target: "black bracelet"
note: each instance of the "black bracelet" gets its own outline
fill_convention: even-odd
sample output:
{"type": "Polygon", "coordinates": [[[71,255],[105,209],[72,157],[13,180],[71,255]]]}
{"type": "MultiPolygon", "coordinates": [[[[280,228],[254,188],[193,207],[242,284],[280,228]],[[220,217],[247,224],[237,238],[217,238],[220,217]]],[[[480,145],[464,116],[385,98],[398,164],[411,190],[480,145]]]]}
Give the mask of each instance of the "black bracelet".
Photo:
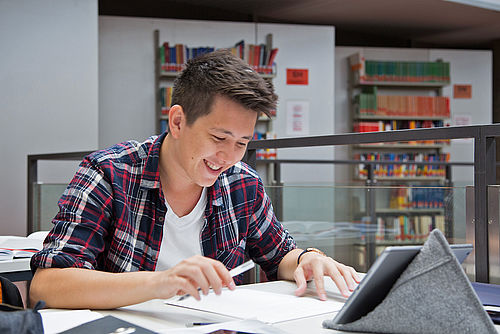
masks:
{"type": "Polygon", "coordinates": [[[308,247],[300,253],[297,259],[297,266],[299,265],[301,256],[305,254],[306,253],[310,252],[314,252],[319,254],[323,256],[326,256],[325,253],[318,249],[310,247],[308,247]]]}

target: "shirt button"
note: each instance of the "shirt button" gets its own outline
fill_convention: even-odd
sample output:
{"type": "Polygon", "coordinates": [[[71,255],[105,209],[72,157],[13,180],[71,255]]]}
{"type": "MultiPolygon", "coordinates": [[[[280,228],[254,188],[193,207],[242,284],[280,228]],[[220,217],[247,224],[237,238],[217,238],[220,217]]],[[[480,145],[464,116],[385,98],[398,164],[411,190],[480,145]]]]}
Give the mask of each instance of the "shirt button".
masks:
{"type": "Polygon", "coordinates": [[[158,218],[159,222],[163,222],[164,221],[164,217],[160,217],[158,218]]]}

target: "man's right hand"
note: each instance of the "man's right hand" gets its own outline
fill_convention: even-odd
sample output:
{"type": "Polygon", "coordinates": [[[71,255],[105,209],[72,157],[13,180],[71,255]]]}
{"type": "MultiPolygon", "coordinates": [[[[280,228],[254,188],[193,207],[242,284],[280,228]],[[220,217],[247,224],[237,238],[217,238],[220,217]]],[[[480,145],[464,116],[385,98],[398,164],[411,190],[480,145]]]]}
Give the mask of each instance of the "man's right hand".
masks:
{"type": "Polygon", "coordinates": [[[189,294],[199,300],[200,296],[199,289],[206,295],[211,287],[216,294],[221,294],[221,289],[225,286],[232,290],[236,287],[230,273],[221,262],[202,256],[194,256],[181,262],[169,270],[161,271],[146,271],[114,273],[78,268],[55,268],[37,269],[30,286],[30,301],[32,306],[39,300],[45,300],[47,307],[58,308],[110,309],[134,304],[154,299],[166,299],[178,295],[189,294]]]}
{"type": "Polygon", "coordinates": [[[229,272],[223,264],[219,261],[199,255],[197,255],[182,261],[170,269],[158,273],[160,278],[157,282],[159,295],[158,298],[162,299],[166,299],[176,295],[181,295],[188,294],[194,297],[195,299],[200,300],[200,290],[204,295],[208,294],[210,287],[218,296],[221,292],[223,287],[227,287],[231,290],[235,290],[235,284],[229,272]]]}

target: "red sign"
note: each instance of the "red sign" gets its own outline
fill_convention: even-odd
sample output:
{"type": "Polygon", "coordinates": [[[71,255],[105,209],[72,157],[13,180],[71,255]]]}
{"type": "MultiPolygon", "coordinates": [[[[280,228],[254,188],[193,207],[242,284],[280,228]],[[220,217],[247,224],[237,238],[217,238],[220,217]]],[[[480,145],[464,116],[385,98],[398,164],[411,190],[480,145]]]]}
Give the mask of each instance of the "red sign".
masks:
{"type": "Polygon", "coordinates": [[[286,81],[288,85],[308,85],[308,69],[287,69],[286,74],[287,81],[286,81]]]}
{"type": "Polygon", "coordinates": [[[456,84],[453,86],[454,90],[454,98],[458,98],[471,99],[472,95],[472,86],[469,84],[456,84]]]}

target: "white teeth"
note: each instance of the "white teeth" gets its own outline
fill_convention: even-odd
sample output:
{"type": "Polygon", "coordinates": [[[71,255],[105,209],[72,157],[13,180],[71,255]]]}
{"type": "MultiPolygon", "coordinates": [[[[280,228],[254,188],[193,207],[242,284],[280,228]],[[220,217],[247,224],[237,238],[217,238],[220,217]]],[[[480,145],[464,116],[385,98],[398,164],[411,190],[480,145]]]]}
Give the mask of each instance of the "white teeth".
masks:
{"type": "Polygon", "coordinates": [[[206,160],[206,165],[211,169],[215,171],[219,170],[221,167],[218,166],[211,163],[207,161],[206,160]]]}

